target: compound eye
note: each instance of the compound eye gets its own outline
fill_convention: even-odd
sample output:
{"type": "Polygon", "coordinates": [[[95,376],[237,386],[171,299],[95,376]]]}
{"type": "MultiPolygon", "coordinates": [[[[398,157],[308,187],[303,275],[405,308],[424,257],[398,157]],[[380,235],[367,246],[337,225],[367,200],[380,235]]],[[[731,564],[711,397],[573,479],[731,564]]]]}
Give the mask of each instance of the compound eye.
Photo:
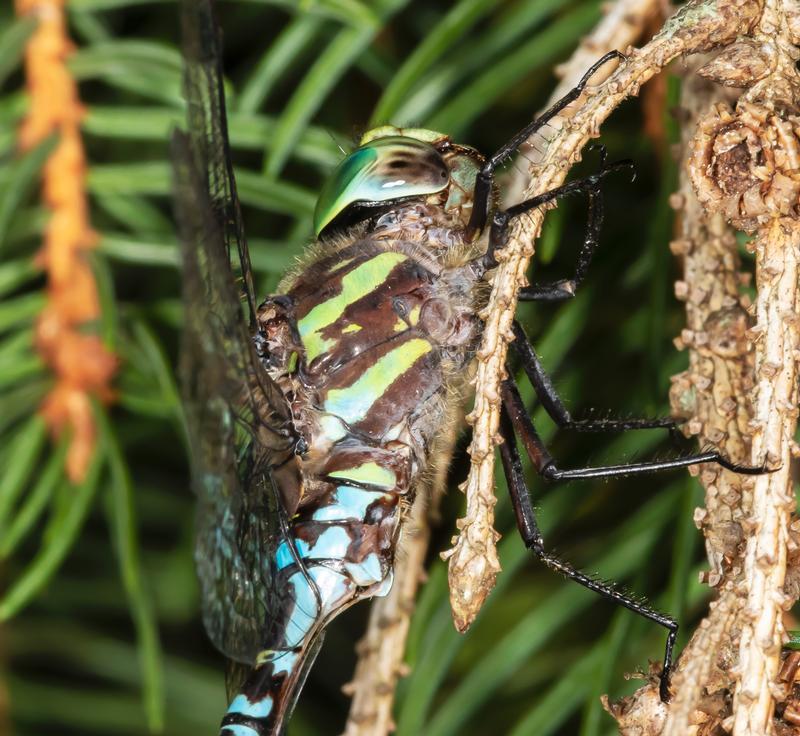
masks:
{"type": "MultiPolygon", "coordinates": [[[[441,190],[449,179],[449,172],[442,158],[436,150],[424,143],[415,141],[411,144],[391,144],[379,156],[371,173],[372,183],[379,191],[390,193],[393,198],[410,194],[431,193],[441,190]]],[[[403,139],[410,141],[414,139],[403,139]]]]}
{"type": "MultiPolygon", "coordinates": [[[[446,188],[450,180],[449,170],[443,159],[433,146],[423,141],[403,136],[390,136],[373,140],[357,149],[343,160],[323,188],[317,203],[314,219],[315,231],[318,236],[336,221],[347,209],[352,216],[352,208],[364,207],[366,217],[370,207],[412,197],[424,196],[438,192],[446,188]]],[[[358,217],[350,217],[350,221],[358,221],[358,217]]]]}

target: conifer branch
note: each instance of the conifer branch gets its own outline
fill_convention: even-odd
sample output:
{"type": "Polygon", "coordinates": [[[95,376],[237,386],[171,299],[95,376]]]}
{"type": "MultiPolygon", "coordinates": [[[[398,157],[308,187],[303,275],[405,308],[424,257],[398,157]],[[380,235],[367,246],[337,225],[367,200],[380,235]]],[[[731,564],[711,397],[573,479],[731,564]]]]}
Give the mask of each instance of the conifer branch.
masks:
{"type": "MultiPolygon", "coordinates": [[[[744,482],[724,472],[703,470],[707,508],[698,514],[712,568],[705,580],[718,589],[718,597],[681,657],[673,679],[674,699],[668,708],[659,702],[649,713],[649,733],[676,736],[691,732],[706,734],[719,727],[738,736],[784,733],[779,704],[789,694],[779,672],[784,612],[797,598],[797,586],[784,587],[792,538],[793,495],[790,468],[797,414],[798,313],[798,253],[800,249],[800,127],[796,5],[775,1],[764,2],[763,13],[750,35],[735,41],[697,72],[702,76],[726,87],[746,89],[733,110],[720,99],[709,109],[693,109],[686,134],[694,137],[686,164],[695,192],[682,191],[679,198],[686,218],[700,225],[672,247],[686,256],[686,274],[677,291],[687,300],[688,328],[681,342],[690,347],[690,369],[673,386],[673,404],[689,409],[689,428],[740,461],[749,444],[750,464],[764,464],[775,471],[744,482]],[[755,253],[757,298],[750,318],[741,311],[746,302],[738,298],[736,244],[726,223],[755,235],[750,247],[755,253]],[[707,214],[698,213],[694,195],[706,207],[707,214]],[[714,304],[714,292],[725,296],[714,304]],[[706,267],[699,267],[704,251],[706,267]]],[[[623,734],[642,733],[644,703],[654,703],[655,688],[650,685],[612,707],[623,734]]]]}

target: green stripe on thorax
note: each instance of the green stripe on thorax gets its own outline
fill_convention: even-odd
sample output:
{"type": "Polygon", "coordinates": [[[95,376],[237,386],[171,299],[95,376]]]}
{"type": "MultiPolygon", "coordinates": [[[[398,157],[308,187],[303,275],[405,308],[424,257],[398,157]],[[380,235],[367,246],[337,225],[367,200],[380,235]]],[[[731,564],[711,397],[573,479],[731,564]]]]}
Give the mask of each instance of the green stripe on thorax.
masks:
{"type": "Polygon", "coordinates": [[[339,417],[349,424],[357,423],[365,418],[371,406],[385,393],[392,383],[412,367],[418,359],[432,350],[433,346],[426,339],[414,338],[403,343],[384,355],[370,367],[351,385],[343,389],[334,389],[328,392],[325,402],[325,410],[339,417]]]}
{"type": "Polygon", "coordinates": [[[336,339],[323,337],[321,333],[326,328],[335,323],[343,314],[346,308],[379,288],[398,264],[407,260],[407,256],[394,252],[382,252],[362,263],[341,278],[341,291],[334,296],[316,305],[297,323],[298,329],[306,351],[306,361],[309,363],[335,345],[336,339]]]}

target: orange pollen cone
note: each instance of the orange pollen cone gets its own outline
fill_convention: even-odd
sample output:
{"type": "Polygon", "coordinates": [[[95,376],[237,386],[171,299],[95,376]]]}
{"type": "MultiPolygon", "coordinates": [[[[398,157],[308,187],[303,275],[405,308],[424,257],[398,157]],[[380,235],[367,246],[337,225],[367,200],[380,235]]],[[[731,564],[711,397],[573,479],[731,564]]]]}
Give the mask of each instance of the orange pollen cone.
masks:
{"type": "Polygon", "coordinates": [[[67,474],[76,484],[84,478],[95,449],[96,433],[92,411],[92,398],[108,402],[114,397],[110,385],[118,363],[117,359],[90,330],[101,316],[96,284],[84,254],[95,245],[97,238],[90,226],[85,184],[86,164],[80,131],[84,111],[79,100],[77,87],[65,63],[74,48],[67,37],[64,13],[65,0],[15,0],[18,15],[34,15],[38,20],[37,28],[28,41],[25,53],[25,68],[30,107],[17,135],[21,150],[31,149],[52,134],[58,135],[58,143],[44,166],[42,197],[50,213],[37,263],[48,272],[47,301],[36,325],[36,347],[55,377],[54,386],[42,404],[41,411],[54,435],[69,432],[70,440],[67,456],[67,474]]]}

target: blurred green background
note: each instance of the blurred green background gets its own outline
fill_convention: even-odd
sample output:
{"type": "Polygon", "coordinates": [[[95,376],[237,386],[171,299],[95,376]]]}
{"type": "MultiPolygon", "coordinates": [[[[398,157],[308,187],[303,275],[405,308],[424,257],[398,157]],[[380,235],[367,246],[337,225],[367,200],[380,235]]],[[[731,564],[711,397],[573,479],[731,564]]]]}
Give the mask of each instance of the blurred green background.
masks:
{"type": "MultiPolygon", "coordinates": [[[[32,348],[32,322],[42,305],[43,278],[31,266],[45,223],[37,185],[46,146],[22,156],[15,153],[15,129],[26,109],[20,53],[31,23],[15,21],[8,2],[0,6],[0,562],[0,733],[100,736],[161,732],[174,736],[214,733],[225,706],[224,662],[203,636],[192,559],[193,498],[189,486],[183,421],[174,374],[181,325],[180,274],[170,201],[169,130],[183,117],[176,3],[141,0],[71,0],[68,13],[76,51],[69,62],[88,110],[84,123],[93,224],[101,239],[91,260],[103,297],[102,335],[121,358],[116,406],[101,414],[97,471],[79,488],[69,486],[36,411],[50,380],[32,348]]],[[[217,12],[224,30],[231,136],[259,291],[265,295],[311,236],[311,215],[320,183],[361,131],[381,121],[432,127],[490,153],[540,110],[555,84],[553,69],[600,18],[600,2],[581,0],[378,0],[220,1],[217,12]]],[[[497,510],[503,571],[481,617],[466,636],[456,634],[450,618],[442,550],[447,548],[465,498],[454,489],[468,470],[462,438],[430,555],[430,573],[413,620],[408,653],[411,674],[400,683],[396,715],[399,736],[610,734],[617,732],[598,702],[600,693],[625,694],[638,686],[622,676],[662,656],[664,632],[543,569],[519,543],[501,479],[497,510]]],[[[639,174],[634,184],[622,175],[608,179],[602,247],[576,300],[559,306],[522,307],[519,313],[574,414],[655,415],[667,413],[668,378],[687,362],[670,344],[682,327],[682,308],[671,296],[677,268],[667,249],[675,220],[666,200],[677,179],[671,149],[678,136],[669,111],[677,102],[678,82],[672,78],[619,109],[602,131],[612,158],[633,157],[639,174]]],[[[584,482],[549,488],[530,476],[547,541],[576,565],[645,595],[688,627],[702,613],[706,594],[696,581],[703,551],[691,518],[702,492],[686,473],[676,472],[624,482],[584,482]]],[[[339,690],[354,671],[354,644],[366,625],[367,604],[343,614],[331,627],[289,730],[291,736],[340,734],[349,703],[339,690]]],[[[536,423],[564,467],[622,461],[670,451],[661,431],[614,437],[558,433],[537,408],[536,423]]],[[[535,265],[537,277],[558,279],[571,271],[585,220],[585,201],[576,197],[549,214],[535,265]]],[[[580,168],[597,166],[591,154],[580,168]]]]}

